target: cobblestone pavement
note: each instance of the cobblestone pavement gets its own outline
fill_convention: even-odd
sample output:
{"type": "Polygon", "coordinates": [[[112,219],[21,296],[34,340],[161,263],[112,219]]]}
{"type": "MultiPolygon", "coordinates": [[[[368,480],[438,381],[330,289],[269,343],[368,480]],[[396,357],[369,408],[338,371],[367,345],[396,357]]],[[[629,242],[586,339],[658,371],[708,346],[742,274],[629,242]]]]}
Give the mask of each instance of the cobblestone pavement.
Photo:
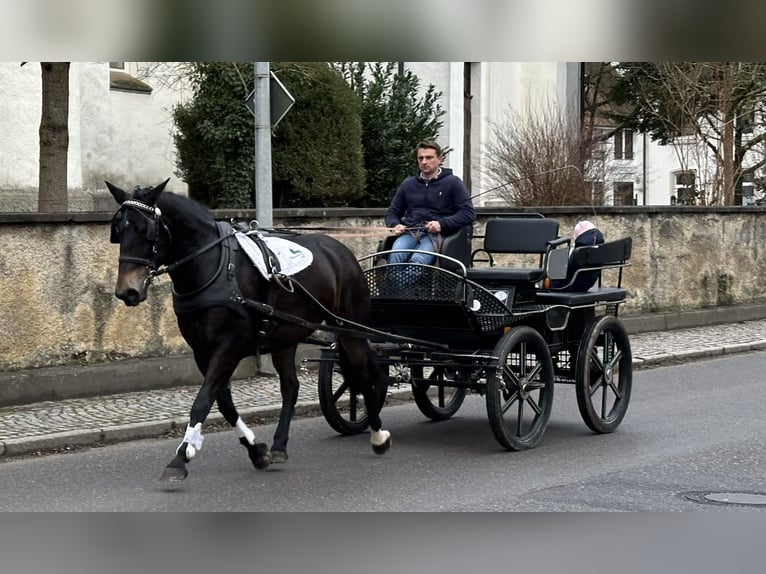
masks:
{"type": "MultiPolygon", "coordinates": [[[[169,432],[185,428],[190,407],[198,390],[197,386],[137,392],[87,398],[43,402],[26,405],[0,408],[0,455],[15,455],[97,444],[107,441],[122,441],[161,436],[169,432]]],[[[766,349],[766,320],[744,322],[679,330],[633,334],[630,338],[635,369],[639,369],[676,361],[690,360],[752,350],[766,349]]],[[[267,417],[276,415],[281,402],[278,381],[275,376],[261,376],[255,379],[236,381],[232,384],[233,395],[243,417],[258,416],[267,417]]],[[[317,409],[317,380],[315,370],[302,369],[299,376],[301,383],[298,410],[317,409]]],[[[222,423],[222,416],[215,410],[208,419],[209,423],[222,423]]],[[[398,393],[408,396],[408,389],[402,389],[398,393]]]]}

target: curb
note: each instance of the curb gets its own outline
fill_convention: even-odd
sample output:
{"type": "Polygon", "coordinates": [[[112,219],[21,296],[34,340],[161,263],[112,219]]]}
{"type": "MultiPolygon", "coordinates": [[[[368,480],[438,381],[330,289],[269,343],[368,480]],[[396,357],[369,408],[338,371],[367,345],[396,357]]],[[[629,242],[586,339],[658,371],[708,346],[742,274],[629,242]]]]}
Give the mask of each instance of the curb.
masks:
{"type": "MultiPolygon", "coordinates": [[[[3,391],[0,397],[0,407],[21,405],[44,401],[77,398],[85,398],[110,394],[197,385],[201,379],[192,357],[189,353],[162,357],[128,358],[107,362],[84,365],[68,365],[33,368],[0,372],[0,387],[3,391]]],[[[750,304],[727,307],[715,307],[690,311],[640,314],[621,314],[620,318],[630,335],[648,332],[664,332],[695,327],[714,326],[718,324],[766,319],[766,304],[750,304]]],[[[252,356],[242,361],[232,379],[246,379],[254,376],[275,375],[270,356],[265,355],[259,367],[252,356]]],[[[296,366],[300,367],[304,359],[318,356],[317,345],[299,345],[296,366]]]]}
{"type": "MultiPolygon", "coordinates": [[[[164,435],[185,429],[189,419],[182,418],[108,426],[101,428],[53,433],[0,441],[0,459],[31,454],[73,450],[82,447],[95,447],[136,440],[160,438],[164,435]]],[[[251,424],[254,419],[278,419],[281,409],[280,405],[239,409],[239,414],[246,423],[251,424]]],[[[295,408],[295,417],[311,415],[321,412],[318,400],[297,402],[295,408]]],[[[219,412],[211,413],[204,423],[209,427],[228,424],[219,412]]],[[[398,400],[411,397],[408,388],[391,391],[390,395],[398,400]]]]}

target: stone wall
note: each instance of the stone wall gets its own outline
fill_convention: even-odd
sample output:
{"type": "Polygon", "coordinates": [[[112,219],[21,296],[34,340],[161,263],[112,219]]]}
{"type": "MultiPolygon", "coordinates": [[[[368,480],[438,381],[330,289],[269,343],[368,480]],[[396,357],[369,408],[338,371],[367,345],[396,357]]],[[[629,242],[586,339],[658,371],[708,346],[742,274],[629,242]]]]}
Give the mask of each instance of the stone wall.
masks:
{"type": "MultiPolygon", "coordinates": [[[[85,364],[127,357],[161,357],[190,351],[178,333],[170,295],[170,285],[167,275],[153,285],[147,303],[131,309],[113,297],[119,249],[108,242],[110,212],[93,213],[47,214],[0,214],[0,326],[0,371],[42,366],[85,364]]],[[[674,313],[714,307],[759,304],[766,302],[766,287],[761,279],[766,271],[766,221],[762,207],[720,208],[627,207],[592,210],[565,208],[543,210],[546,215],[560,220],[562,234],[569,233],[576,221],[587,216],[605,232],[608,240],[630,235],[633,239],[632,265],[625,270],[623,284],[630,293],[623,314],[674,313]]],[[[319,209],[309,210],[274,211],[275,226],[306,227],[327,227],[381,225],[383,210],[319,209]]],[[[375,251],[377,237],[353,238],[341,239],[360,257],[375,251]]],[[[508,211],[480,211],[475,233],[481,235],[486,218],[507,215],[508,211]]],[[[253,212],[215,212],[217,219],[253,220],[253,212]]]]}

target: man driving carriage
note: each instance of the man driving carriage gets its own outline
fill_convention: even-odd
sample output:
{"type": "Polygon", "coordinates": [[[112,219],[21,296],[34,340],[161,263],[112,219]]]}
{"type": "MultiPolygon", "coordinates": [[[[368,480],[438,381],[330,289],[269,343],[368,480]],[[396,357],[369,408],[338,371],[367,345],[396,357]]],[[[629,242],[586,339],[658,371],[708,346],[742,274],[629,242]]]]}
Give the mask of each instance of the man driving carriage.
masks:
{"type": "MultiPolygon", "coordinates": [[[[392,246],[392,250],[415,250],[432,253],[439,252],[443,239],[475,221],[476,215],[468,190],[461,179],[449,168],[442,167],[443,153],[439,144],[431,140],[426,140],[419,143],[415,150],[420,174],[408,177],[400,184],[385,215],[385,222],[397,237],[392,246]]],[[[437,257],[428,253],[412,253],[400,251],[389,254],[388,263],[402,263],[407,261],[428,265],[433,263],[437,257]]]]}

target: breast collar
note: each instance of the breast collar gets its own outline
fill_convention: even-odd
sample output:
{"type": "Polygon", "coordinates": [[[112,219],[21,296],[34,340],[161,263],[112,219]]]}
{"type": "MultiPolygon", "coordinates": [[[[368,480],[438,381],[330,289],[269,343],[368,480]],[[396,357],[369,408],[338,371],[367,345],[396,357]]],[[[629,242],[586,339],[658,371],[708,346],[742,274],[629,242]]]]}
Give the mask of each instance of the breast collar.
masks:
{"type": "Polygon", "coordinates": [[[239,244],[232,233],[232,227],[227,222],[216,222],[218,232],[220,237],[228,235],[221,243],[220,258],[218,266],[213,276],[200,287],[188,293],[178,293],[173,286],[172,291],[174,311],[178,315],[190,313],[212,307],[221,306],[229,308],[245,317],[249,316],[241,303],[242,297],[236,277],[236,263],[239,250],[239,244]]]}

